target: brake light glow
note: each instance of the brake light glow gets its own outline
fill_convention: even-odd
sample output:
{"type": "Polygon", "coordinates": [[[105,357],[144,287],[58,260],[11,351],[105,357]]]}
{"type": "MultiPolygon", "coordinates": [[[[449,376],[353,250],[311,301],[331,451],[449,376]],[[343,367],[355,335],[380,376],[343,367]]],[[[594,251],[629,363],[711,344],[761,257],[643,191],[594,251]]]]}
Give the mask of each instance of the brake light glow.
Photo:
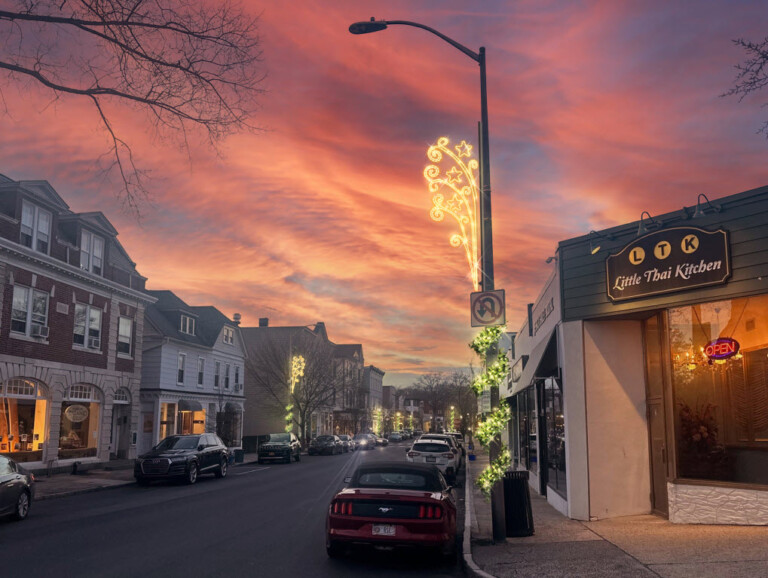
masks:
{"type": "Polygon", "coordinates": [[[420,455],[420,452],[414,451],[409,451],[407,455],[410,457],[416,457],[420,455]]]}
{"type": "Polygon", "coordinates": [[[353,505],[351,501],[338,500],[340,501],[334,501],[332,505],[332,513],[339,515],[353,515],[353,505]]]}
{"type": "Polygon", "coordinates": [[[435,505],[429,505],[421,504],[419,507],[419,512],[418,517],[421,519],[440,519],[442,516],[442,507],[435,505]]]}
{"type": "Polygon", "coordinates": [[[454,457],[454,454],[450,452],[441,454],[442,456],[443,457],[449,458],[449,459],[454,457]]]}

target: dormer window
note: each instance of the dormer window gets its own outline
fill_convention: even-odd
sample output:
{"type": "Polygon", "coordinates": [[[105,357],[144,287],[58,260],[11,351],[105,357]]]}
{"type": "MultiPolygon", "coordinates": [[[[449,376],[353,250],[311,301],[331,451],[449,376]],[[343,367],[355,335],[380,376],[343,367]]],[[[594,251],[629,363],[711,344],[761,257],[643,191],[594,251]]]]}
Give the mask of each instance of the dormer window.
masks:
{"type": "Polygon", "coordinates": [[[230,327],[225,327],[224,330],[223,338],[223,342],[226,344],[233,344],[234,342],[234,329],[230,327]]]}
{"type": "Polygon", "coordinates": [[[180,322],[180,332],[191,335],[195,335],[195,319],[189,316],[182,314],[180,322]]]}
{"type": "Polygon", "coordinates": [[[84,229],[81,233],[80,260],[80,265],[82,269],[98,275],[103,275],[104,239],[84,229]]]}
{"type": "Polygon", "coordinates": [[[37,251],[47,254],[49,252],[51,228],[51,213],[32,204],[22,200],[22,213],[20,243],[37,251]]]}

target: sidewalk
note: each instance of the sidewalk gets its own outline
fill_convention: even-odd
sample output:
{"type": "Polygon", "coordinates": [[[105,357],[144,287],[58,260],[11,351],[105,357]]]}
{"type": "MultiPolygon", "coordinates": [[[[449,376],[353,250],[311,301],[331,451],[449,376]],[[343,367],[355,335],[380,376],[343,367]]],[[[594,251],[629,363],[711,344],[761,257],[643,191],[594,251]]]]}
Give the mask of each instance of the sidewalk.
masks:
{"type": "MultiPolygon", "coordinates": [[[[35,501],[43,500],[96,491],[119,487],[135,483],[132,464],[126,469],[93,469],[74,475],[70,473],[59,473],[48,476],[42,472],[35,472],[35,501]]],[[[234,464],[230,467],[257,463],[257,453],[252,453],[244,454],[244,461],[240,464],[234,464]]],[[[106,468],[111,467],[106,463],[106,468]]]]}
{"type": "MultiPolygon", "coordinates": [[[[531,497],[535,531],[533,537],[507,538],[502,544],[492,544],[491,506],[473,483],[471,495],[471,556],[481,573],[468,569],[469,576],[570,578],[575,576],[632,578],[659,576],[669,578],[768,577],[768,527],[684,525],[672,524],[665,519],[650,515],[624,517],[594,522],[580,522],[566,518],[547,503],[546,499],[532,492],[531,497]]],[[[475,479],[488,464],[488,456],[485,450],[476,446],[476,460],[468,463],[467,479],[475,479]]]]}

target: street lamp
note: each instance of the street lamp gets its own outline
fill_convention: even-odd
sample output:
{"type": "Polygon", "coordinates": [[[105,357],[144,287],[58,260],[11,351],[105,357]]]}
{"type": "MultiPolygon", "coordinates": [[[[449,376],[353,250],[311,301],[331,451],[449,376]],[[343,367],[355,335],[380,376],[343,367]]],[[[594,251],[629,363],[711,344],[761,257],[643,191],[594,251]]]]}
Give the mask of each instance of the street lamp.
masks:
{"type": "MultiPolygon", "coordinates": [[[[481,47],[475,52],[432,28],[415,22],[398,20],[376,20],[372,17],[369,21],[356,22],[349,26],[349,32],[358,35],[381,31],[392,25],[401,25],[419,28],[436,35],[478,63],[480,70],[481,121],[480,126],[481,139],[480,146],[480,201],[479,214],[481,223],[480,230],[481,258],[481,283],[483,291],[494,291],[494,276],[491,207],[490,167],[485,48],[481,47]]],[[[491,492],[491,500],[493,535],[494,541],[499,542],[505,540],[506,536],[503,488],[500,483],[496,483],[491,492]]],[[[489,447],[489,457],[492,464],[499,456],[501,445],[498,435],[489,447]]],[[[493,410],[499,407],[499,393],[497,388],[491,388],[491,406],[493,410]]]]}
{"type": "Polygon", "coordinates": [[[480,204],[481,238],[481,283],[484,292],[494,290],[494,274],[491,207],[490,166],[487,99],[486,80],[486,60],[484,47],[480,47],[477,53],[432,28],[425,25],[409,21],[395,20],[390,21],[382,20],[377,21],[372,17],[370,21],[356,22],[349,26],[349,32],[356,35],[371,33],[384,30],[391,25],[403,25],[423,29],[439,37],[456,48],[479,64],[480,76],[481,115],[480,130],[481,134],[480,153],[480,176],[481,200],[480,204]]]}

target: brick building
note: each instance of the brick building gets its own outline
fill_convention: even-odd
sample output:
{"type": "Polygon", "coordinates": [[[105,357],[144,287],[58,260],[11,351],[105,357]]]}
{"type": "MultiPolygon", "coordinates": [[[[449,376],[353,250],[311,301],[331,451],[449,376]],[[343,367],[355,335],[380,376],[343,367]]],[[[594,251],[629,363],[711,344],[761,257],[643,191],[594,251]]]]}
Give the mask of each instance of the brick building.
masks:
{"type": "Polygon", "coordinates": [[[117,232],[101,212],[74,213],[47,181],[14,181],[0,174],[0,385],[0,453],[8,454],[33,470],[52,465],[135,457],[138,426],[142,331],[145,306],[155,300],[144,292],[145,281],[117,239],[117,232]]]}

